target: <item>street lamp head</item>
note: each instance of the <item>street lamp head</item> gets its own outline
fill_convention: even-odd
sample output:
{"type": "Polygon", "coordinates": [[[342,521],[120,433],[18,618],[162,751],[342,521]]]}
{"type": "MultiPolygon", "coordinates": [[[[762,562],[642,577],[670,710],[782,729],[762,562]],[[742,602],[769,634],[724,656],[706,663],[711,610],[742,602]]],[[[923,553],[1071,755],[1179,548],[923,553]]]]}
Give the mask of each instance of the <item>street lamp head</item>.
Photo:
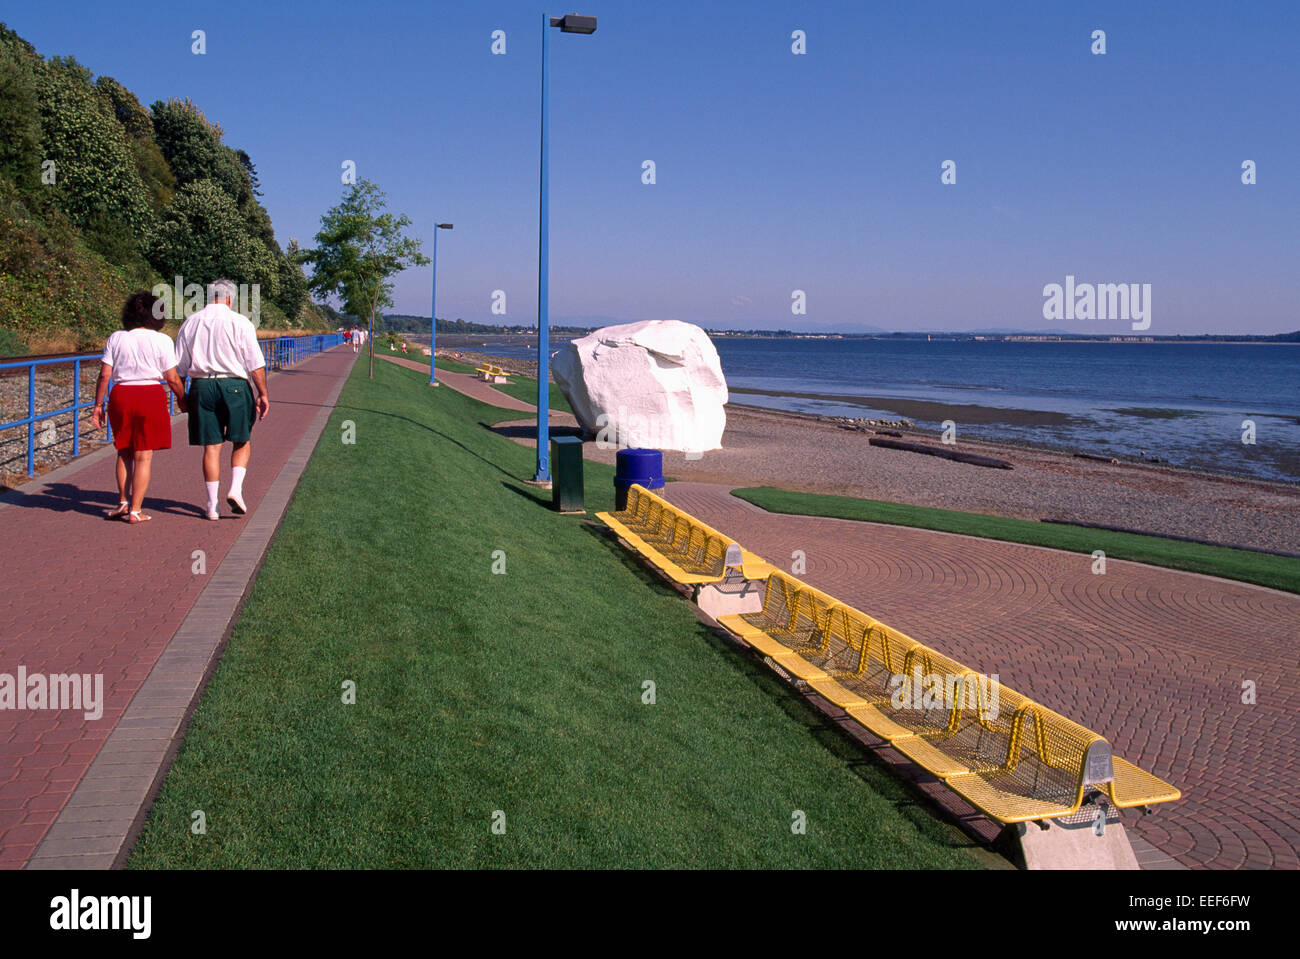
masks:
{"type": "Polygon", "coordinates": [[[561,31],[566,33],[591,34],[595,32],[597,27],[597,17],[569,14],[559,18],[551,17],[550,21],[551,27],[559,27],[561,31]]]}
{"type": "Polygon", "coordinates": [[[453,224],[449,223],[439,223],[435,226],[440,229],[447,229],[449,230],[453,228],[453,224]]]}

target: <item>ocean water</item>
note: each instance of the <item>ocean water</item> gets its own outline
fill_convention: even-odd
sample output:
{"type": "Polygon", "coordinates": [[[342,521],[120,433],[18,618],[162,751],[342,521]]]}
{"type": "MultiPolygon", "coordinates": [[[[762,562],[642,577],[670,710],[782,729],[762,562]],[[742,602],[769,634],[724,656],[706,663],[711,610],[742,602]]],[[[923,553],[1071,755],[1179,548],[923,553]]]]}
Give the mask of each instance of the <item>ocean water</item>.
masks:
{"type": "MultiPolygon", "coordinates": [[[[916,426],[940,432],[945,419],[956,424],[958,442],[964,436],[1149,461],[1277,481],[1300,482],[1300,346],[1237,344],[954,341],[715,337],[733,403],[825,415],[912,421],[916,426]],[[1254,444],[1242,443],[1246,420],[1254,422],[1254,444]]],[[[456,348],[527,359],[536,358],[535,338],[458,336],[456,348]]]]}
{"type": "Polygon", "coordinates": [[[940,431],[944,419],[955,422],[958,436],[1031,443],[1065,450],[1124,457],[1158,459],[1173,465],[1300,483],[1300,345],[1117,343],[735,338],[714,339],[734,402],[827,415],[912,420],[917,426],[940,431]],[[1247,419],[1254,424],[1254,444],[1242,442],[1247,419]]]}

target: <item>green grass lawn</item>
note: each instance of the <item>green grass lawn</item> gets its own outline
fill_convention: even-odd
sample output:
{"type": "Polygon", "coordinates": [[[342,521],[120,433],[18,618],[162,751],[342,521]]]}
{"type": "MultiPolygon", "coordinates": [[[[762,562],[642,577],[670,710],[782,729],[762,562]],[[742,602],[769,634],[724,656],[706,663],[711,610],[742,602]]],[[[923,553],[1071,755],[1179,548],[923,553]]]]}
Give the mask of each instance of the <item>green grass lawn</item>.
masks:
{"type": "Polygon", "coordinates": [[[772,512],[875,522],[951,532],[1085,553],[1101,550],[1111,559],[1123,559],[1243,581],[1300,593],[1300,560],[1246,550],[1184,542],[1163,537],[1098,530],[1084,527],[1031,521],[849,497],[794,492],[767,487],[736,489],[733,494],[772,512]]]}
{"type": "MultiPolygon", "coordinates": [[[[322,437],[129,863],[132,868],[347,867],[975,867],[996,863],[757,665],[697,621],[689,605],[582,518],[555,515],[521,479],[532,474],[535,454],[480,426],[514,416],[449,390],[429,391],[420,372],[377,362],[373,382],[358,362],[322,437]],[[190,833],[195,810],[206,814],[207,834],[190,833]],[[355,446],[339,441],[345,420],[355,422],[355,446]],[[356,682],[356,704],[342,703],[343,682],[356,682]],[[806,835],[791,831],[796,810],[806,814],[806,835]],[[491,572],[496,550],[505,552],[505,575],[491,572]],[[647,680],[656,683],[656,703],[641,701],[647,680]],[[491,831],[497,810],[505,814],[505,835],[491,831]]],[[[587,462],[588,509],[612,505],[612,469],[587,462]]]]}

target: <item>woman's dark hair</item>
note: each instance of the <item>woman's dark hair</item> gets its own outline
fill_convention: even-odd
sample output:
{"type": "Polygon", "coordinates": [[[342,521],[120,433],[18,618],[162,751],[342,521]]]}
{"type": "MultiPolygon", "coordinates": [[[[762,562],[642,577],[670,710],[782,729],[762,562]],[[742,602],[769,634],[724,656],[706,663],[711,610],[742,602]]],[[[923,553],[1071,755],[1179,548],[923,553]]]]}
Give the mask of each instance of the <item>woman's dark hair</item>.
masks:
{"type": "Polygon", "coordinates": [[[156,305],[160,302],[160,298],[147,291],[141,291],[134,294],[127,300],[122,312],[122,324],[124,331],[144,327],[155,330],[161,330],[167,321],[162,310],[156,310],[156,305]]]}

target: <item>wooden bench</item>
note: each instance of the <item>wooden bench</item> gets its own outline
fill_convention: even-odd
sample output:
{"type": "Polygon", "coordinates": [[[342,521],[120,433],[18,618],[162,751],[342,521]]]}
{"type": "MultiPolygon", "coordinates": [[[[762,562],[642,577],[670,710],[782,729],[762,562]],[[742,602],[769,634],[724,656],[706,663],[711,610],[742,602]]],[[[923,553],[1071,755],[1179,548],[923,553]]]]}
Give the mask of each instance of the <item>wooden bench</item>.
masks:
{"type": "Polygon", "coordinates": [[[1177,800],[1181,792],[1157,777],[1114,756],[1105,738],[889,627],[778,570],[768,577],[761,611],[720,617],[719,623],[827,701],[844,710],[847,716],[939,779],[990,818],[1003,824],[1056,819],[1076,814],[1085,802],[1099,804],[1104,798],[1119,809],[1177,800]]]}
{"type": "Polygon", "coordinates": [[[626,508],[622,511],[597,513],[596,517],[623,540],[626,544],[674,582],[685,587],[736,580],[761,580],[773,572],[773,567],[732,540],[635,483],[629,490],[626,508]]]}

